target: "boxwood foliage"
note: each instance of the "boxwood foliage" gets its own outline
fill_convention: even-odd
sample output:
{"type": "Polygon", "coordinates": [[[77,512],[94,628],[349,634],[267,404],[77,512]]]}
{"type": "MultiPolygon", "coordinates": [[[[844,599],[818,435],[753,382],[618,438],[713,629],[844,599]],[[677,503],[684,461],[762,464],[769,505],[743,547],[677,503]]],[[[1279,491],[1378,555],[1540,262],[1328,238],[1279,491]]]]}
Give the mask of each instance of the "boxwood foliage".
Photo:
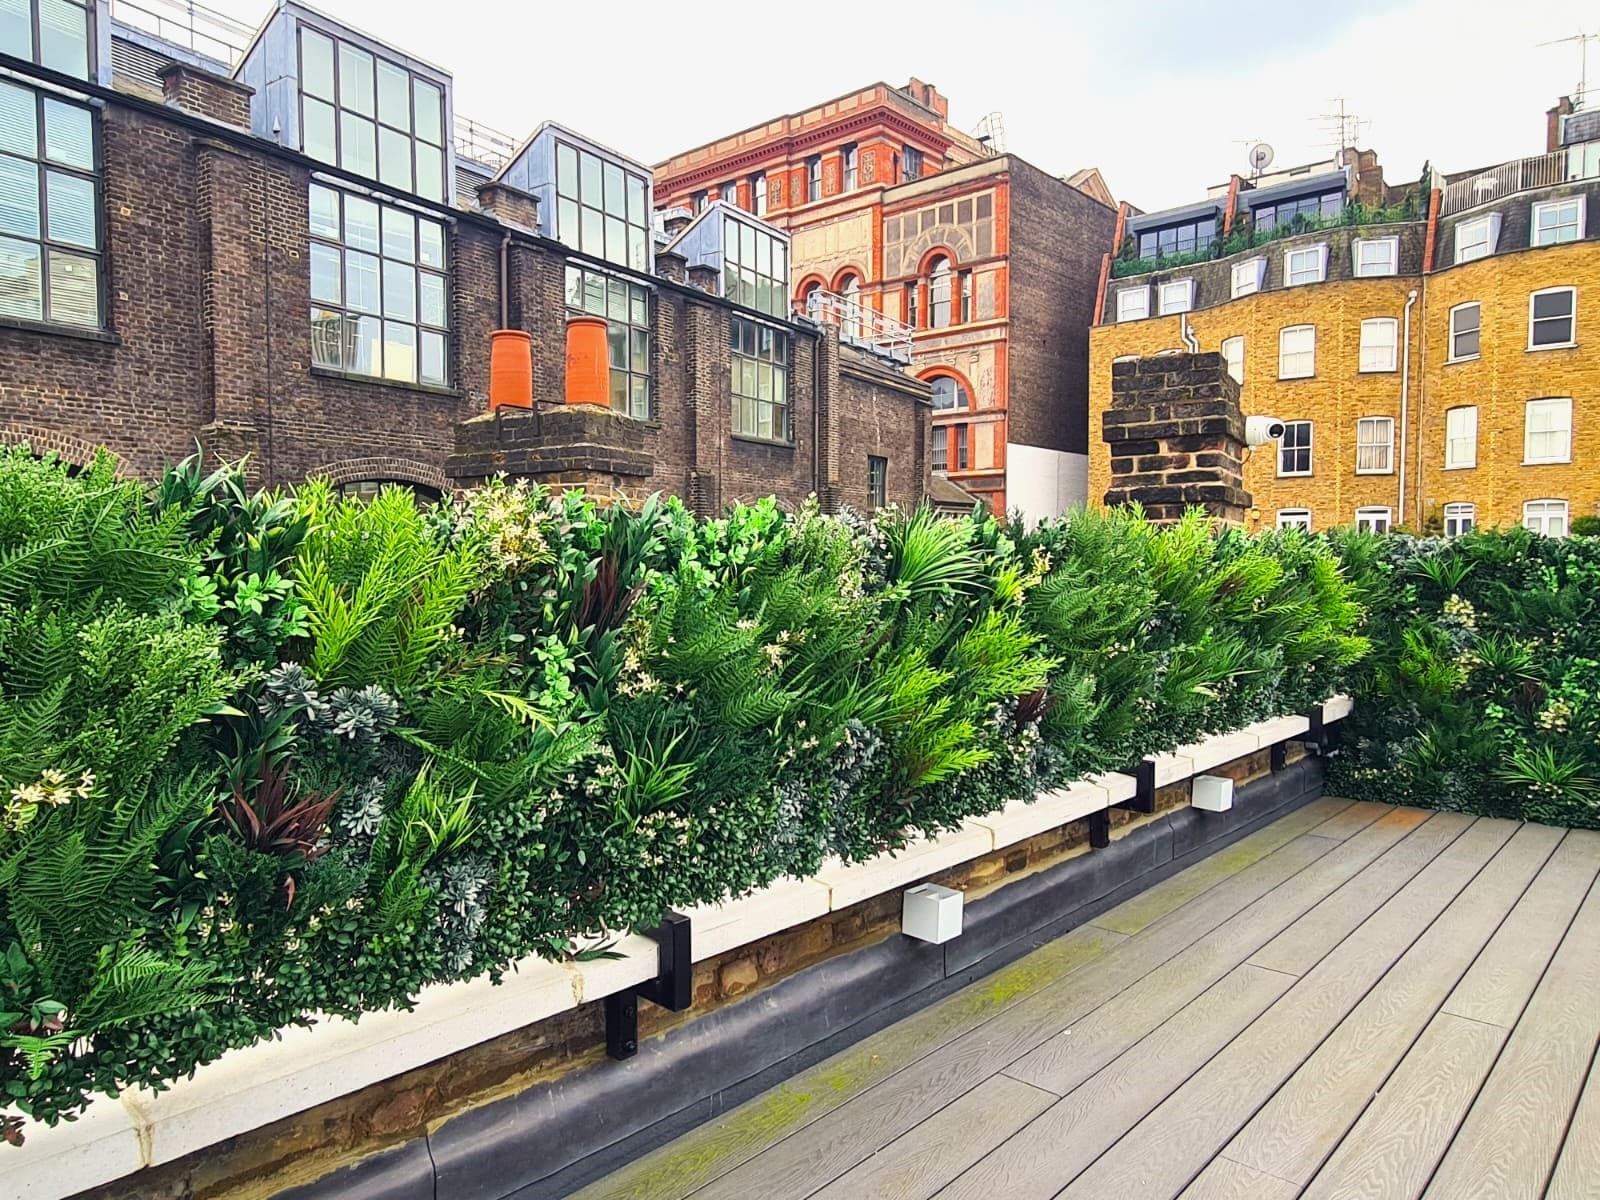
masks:
{"type": "Polygon", "coordinates": [[[1357,666],[1354,681],[1360,697],[1345,755],[1335,761],[1333,784],[1343,794],[1586,828],[1600,828],[1600,538],[1585,535],[1556,540],[1513,529],[1481,531],[1450,539],[1340,535],[1339,552],[1367,613],[1366,630],[1376,650],[1357,666]]]}
{"type": "MultiPolygon", "coordinates": [[[[51,1122],[78,1114],[92,1094],[163,1085],[287,1026],[409,1004],[424,985],[504,972],[519,958],[592,953],[617,931],[653,926],[666,906],[719,900],[836,859],[858,861],[1142,754],[1307,705],[1342,687],[1366,649],[1357,595],[1327,545],[1292,531],[1258,537],[1216,532],[1200,514],[1160,531],[1133,513],[1078,513],[1030,532],[977,514],[784,512],[769,500],[698,521],[677,501],[654,499],[632,511],[503,481],[430,507],[393,488],[364,505],[313,482],[293,494],[249,494],[237,470],[185,464],[147,492],[100,463],[78,473],[17,447],[0,453],[0,1080],[5,1135],[19,1139],[24,1115],[51,1122]]],[[[1380,578],[1371,551],[1362,578],[1380,578]]]]}

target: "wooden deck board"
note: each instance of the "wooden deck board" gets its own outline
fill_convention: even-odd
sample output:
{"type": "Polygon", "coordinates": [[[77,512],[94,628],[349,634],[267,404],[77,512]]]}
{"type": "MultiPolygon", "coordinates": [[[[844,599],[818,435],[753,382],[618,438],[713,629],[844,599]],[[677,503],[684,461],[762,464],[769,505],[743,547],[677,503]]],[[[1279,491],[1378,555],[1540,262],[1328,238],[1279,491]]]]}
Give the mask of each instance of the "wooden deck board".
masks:
{"type": "Polygon", "coordinates": [[[1419,1197],[1576,1200],[1600,1195],[1600,882],[1600,834],[1328,800],[1269,826],[987,978],[857,1045],[579,1193],[582,1200],[1073,1200],[1415,1200],[1419,1197]]]}

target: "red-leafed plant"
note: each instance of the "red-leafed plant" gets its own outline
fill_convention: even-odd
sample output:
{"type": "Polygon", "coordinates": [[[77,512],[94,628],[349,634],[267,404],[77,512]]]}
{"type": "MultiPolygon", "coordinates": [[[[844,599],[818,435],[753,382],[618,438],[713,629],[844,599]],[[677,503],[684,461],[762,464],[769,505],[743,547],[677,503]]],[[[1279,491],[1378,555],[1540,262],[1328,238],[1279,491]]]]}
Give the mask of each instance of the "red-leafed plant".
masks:
{"type": "MultiPolygon", "coordinates": [[[[235,779],[231,796],[221,802],[220,813],[244,846],[260,853],[274,855],[290,861],[291,867],[311,862],[327,850],[321,839],[341,790],[336,788],[325,796],[314,792],[292,796],[289,784],[289,758],[274,763],[270,756],[263,755],[254,788],[247,787],[242,779],[235,779]]],[[[296,886],[292,873],[285,877],[285,906],[292,904],[296,886]]]]}

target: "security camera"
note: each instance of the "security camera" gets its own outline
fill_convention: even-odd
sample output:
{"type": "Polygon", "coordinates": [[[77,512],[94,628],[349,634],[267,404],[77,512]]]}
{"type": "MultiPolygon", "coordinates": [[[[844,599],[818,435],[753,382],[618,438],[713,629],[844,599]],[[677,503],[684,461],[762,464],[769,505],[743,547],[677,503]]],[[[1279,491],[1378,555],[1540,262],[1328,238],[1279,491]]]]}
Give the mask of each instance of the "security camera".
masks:
{"type": "Polygon", "coordinates": [[[1280,440],[1285,434],[1285,423],[1277,418],[1265,416],[1248,416],[1245,423],[1245,440],[1247,445],[1253,447],[1280,440]]]}

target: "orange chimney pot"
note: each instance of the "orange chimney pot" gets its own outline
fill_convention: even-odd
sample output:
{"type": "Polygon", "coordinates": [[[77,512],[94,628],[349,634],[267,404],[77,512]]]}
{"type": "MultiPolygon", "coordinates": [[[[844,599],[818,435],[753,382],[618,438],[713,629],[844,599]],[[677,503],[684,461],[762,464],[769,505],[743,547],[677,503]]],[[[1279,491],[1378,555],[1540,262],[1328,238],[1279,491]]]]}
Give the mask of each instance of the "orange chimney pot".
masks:
{"type": "Polygon", "coordinates": [[[610,407],[610,368],[607,341],[607,322],[603,317],[577,315],[567,318],[565,404],[589,404],[604,407],[610,407]]]}
{"type": "Polygon", "coordinates": [[[491,353],[489,391],[490,412],[505,408],[529,409],[533,406],[532,337],[524,331],[502,329],[491,332],[491,353]]]}

